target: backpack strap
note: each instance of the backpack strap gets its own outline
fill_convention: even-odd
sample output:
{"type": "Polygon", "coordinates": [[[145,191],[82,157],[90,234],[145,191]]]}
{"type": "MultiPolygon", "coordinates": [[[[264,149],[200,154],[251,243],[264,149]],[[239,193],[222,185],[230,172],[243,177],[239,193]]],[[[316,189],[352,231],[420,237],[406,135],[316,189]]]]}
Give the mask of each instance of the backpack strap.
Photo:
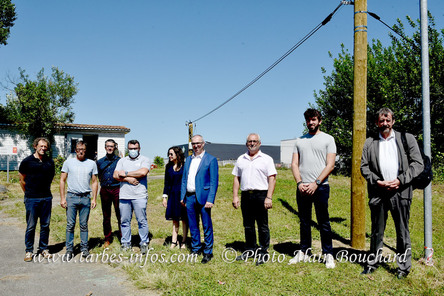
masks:
{"type": "Polygon", "coordinates": [[[401,132],[401,139],[403,146],[405,152],[407,156],[409,164],[411,163],[411,157],[409,151],[407,142],[406,138],[406,134],[405,132],[401,132]]]}

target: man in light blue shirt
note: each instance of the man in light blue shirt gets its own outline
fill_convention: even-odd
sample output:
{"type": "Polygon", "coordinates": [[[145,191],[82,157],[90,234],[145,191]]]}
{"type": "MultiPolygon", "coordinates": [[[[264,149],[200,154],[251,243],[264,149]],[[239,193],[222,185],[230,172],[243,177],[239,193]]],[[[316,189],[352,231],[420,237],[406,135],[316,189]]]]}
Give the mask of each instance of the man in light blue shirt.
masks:
{"type": "Polygon", "coordinates": [[[80,235],[81,240],[80,249],[83,258],[89,256],[88,245],[88,222],[90,210],[96,208],[96,200],[98,188],[97,169],[96,163],[90,159],[86,159],[86,143],[82,141],[77,141],[76,146],[76,158],[67,159],[63,164],[60,180],[60,186],[61,206],[66,209],[67,216],[66,239],[66,258],[69,262],[73,257],[74,231],[76,220],[77,212],[79,213],[80,235]],[[65,196],[65,183],[68,182],[68,187],[66,197],[65,196]],[[90,198],[92,194],[92,201],[90,198]]]}

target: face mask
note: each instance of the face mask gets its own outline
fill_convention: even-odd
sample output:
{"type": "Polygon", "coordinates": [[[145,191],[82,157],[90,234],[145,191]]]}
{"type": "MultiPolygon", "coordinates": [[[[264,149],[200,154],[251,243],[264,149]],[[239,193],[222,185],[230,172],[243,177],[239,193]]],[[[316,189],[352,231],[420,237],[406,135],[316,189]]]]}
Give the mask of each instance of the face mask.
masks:
{"type": "Polygon", "coordinates": [[[129,150],[129,156],[134,159],[135,158],[137,158],[139,154],[139,151],[137,150],[129,150]]]}

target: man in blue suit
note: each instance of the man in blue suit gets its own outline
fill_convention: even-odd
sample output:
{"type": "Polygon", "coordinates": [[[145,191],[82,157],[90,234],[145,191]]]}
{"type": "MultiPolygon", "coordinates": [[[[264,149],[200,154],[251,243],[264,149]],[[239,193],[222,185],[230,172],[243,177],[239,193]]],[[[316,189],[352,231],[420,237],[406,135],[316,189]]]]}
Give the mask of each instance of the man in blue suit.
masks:
{"type": "Polygon", "coordinates": [[[191,237],[191,250],[193,254],[198,254],[201,250],[201,246],[199,226],[199,214],[201,216],[204,234],[204,238],[205,246],[202,251],[204,255],[201,263],[205,264],[211,260],[213,256],[213,230],[211,216],[211,208],[213,207],[218,186],[218,166],[217,159],[204,151],[205,141],[201,135],[194,135],[191,142],[194,154],[186,159],[182,181],[181,190],[181,203],[186,205],[191,237]]]}

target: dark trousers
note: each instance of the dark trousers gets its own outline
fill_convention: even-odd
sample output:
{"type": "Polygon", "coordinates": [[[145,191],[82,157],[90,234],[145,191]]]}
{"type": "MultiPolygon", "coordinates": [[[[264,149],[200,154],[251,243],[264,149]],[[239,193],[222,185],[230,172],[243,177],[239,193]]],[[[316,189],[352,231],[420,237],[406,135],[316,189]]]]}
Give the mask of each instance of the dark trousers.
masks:
{"type": "Polygon", "coordinates": [[[241,198],[241,207],[243,219],[243,224],[245,232],[246,246],[246,250],[253,250],[257,249],[255,223],[257,223],[260,248],[260,252],[264,253],[268,251],[270,240],[270,233],[268,225],[268,211],[264,205],[265,199],[267,195],[267,190],[253,190],[251,191],[242,191],[241,198]]]}
{"type": "Polygon", "coordinates": [[[48,249],[49,234],[50,230],[49,228],[50,224],[51,213],[52,205],[52,197],[40,198],[26,198],[25,196],[24,200],[26,212],[26,216],[27,226],[25,234],[25,240],[26,252],[33,252],[35,235],[35,231],[37,224],[38,219],[40,219],[40,229],[39,250],[42,251],[48,249]]]}
{"type": "Polygon", "coordinates": [[[112,205],[114,205],[115,214],[118,222],[119,232],[119,241],[121,237],[121,218],[119,206],[119,193],[120,189],[119,185],[114,187],[101,187],[100,191],[102,211],[103,217],[103,228],[105,240],[111,243],[112,239],[111,215],[112,211],[112,205]]]}
{"type": "MultiPolygon", "coordinates": [[[[411,243],[408,223],[409,223],[411,199],[403,199],[398,196],[398,194],[396,194],[390,198],[386,197],[387,198],[374,197],[370,199],[369,204],[371,212],[372,230],[370,252],[370,254],[377,255],[381,253],[383,246],[383,237],[386,226],[386,222],[388,217],[388,211],[390,211],[393,218],[396,230],[397,242],[396,249],[397,251],[396,258],[399,270],[409,273],[411,266],[411,259],[412,255],[411,250],[411,243]]],[[[376,267],[380,262],[379,258],[374,258],[377,260],[369,260],[367,265],[376,267]]]]}
{"type": "Polygon", "coordinates": [[[330,189],[328,184],[326,185],[320,185],[313,195],[302,195],[298,189],[297,194],[297,200],[300,222],[300,239],[301,251],[305,253],[311,246],[312,240],[311,231],[312,209],[314,203],[316,216],[320,231],[322,250],[323,254],[332,254],[333,250],[332,243],[332,236],[329,218],[328,205],[329,193],[330,189]]]}
{"type": "Polygon", "coordinates": [[[204,235],[205,246],[203,250],[204,254],[213,254],[213,245],[214,241],[213,230],[211,215],[211,208],[206,208],[202,205],[198,203],[195,193],[187,193],[186,198],[186,204],[188,219],[189,226],[191,237],[191,252],[197,252],[201,250],[201,242],[199,226],[199,216],[201,216],[204,235]]]}

